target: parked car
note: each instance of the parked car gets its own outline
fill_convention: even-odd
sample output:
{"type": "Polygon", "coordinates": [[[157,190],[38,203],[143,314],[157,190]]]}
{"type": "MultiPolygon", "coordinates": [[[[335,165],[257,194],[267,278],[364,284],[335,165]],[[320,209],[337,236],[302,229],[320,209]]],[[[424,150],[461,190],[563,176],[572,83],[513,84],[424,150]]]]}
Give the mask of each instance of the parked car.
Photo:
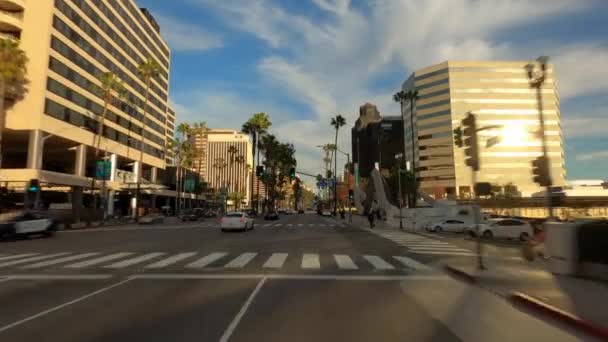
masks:
{"type": "MultiPolygon", "coordinates": [[[[482,237],[487,239],[496,238],[500,238],[519,239],[523,242],[534,236],[534,229],[531,224],[524,220],[509,218],[503,218],[501,219],[491,219],[479,224],[479,230],[482,237]]],[[[474,225],[470,225],[466,230],[471,236],[476,236],[477,232],[474,225]]]]}
{"type": "Polygon", "coordinates": [[[455,219],[447,219],[438,222],[427,225],[426,230],[432,232],[464,232],[465,228],[470,225],[461,220],[455,219]]]}
{"type": "Polygon", "coordinates": [[[298,212],[298,214],[304,214],[305,213],[304,209],[299,209],[298,212]]]}
{"type": "Polygon", "coordinates": [[[244,230],[254,229],[254,222],[253,218],[250,218],[246,213],[242,212],[227,212],[220,220],[220,227],[222,232],[233,230],[241,230],[246,231],[244,230]]]}
{"type": "Polygon", "coordinates": [[[287,214],[287,210],[283,208],[279,208],[281,209],[278,209],[278,213],[281,214],[287,214]]]}
{"type": "Polygon", "coordinates": [[[203,216],[201,212],[194,210],[190,210],[192,211],[187,211],[179,215],[182,222],[191,221],[197,221],[203,216]]]}
{"type": "Polygon", "coordinates": [[[208,210],[210,211],[206,211],[203,215],[203,217],[208,218],[213,218],[217,216],[217,212],[212,210],[208,210]]]}
{"type": "Polygon", "coordinates": [[[164,215],[157,213],[153,213],[140,217],[139,220],[139,224],[149,224],[164,223],[164,215]]]}
{"type": "Polygon", "coordinates": [[[296,213],[295,210],[291,209],[285,209],[285,214],[290,215],[292,215],[296,213]]]}
{"type": "Polygon", "coordinates": [[[0,238],[10,238],[18,236],[23,236],[40,234],[46,236],[52,236],[57,228],[57,224],[56,220],[40,212],[28,211],[17,211],[0,215],[0,238]]]}
{"type": "Polygon", "coordinates": [[[332,216],[332,212],[328,209],[325,209],[321,210],[321,216],[325,216],[328,217],[332,216]]]}
{"type": "Polygon", "coordinates": [[[270,211],[272,212],[267,212],[264,216],[264,220],[278,220],[279,218],[279,214],[275,211],[270,211]]]}

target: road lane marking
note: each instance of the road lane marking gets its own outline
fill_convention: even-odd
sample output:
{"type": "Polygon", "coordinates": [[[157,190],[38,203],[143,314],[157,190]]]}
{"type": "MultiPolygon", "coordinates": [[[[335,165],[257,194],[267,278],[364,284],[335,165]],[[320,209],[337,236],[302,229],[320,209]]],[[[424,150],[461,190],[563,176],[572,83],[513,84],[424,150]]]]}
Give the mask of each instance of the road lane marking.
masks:
{"type": "Polygon", "coordinates": [[[468,250],[450,246],[442,247],[422,247],[408,246],[408,250],[409,249],[413,251],[442,251],[461,252],[471,252],[468,250]]]}
{"type": "Polygon", "coordinates": [[[124,284],[132,280],[132,278],[129,278],[119,282],[100,289],[82,296],[70,301],[48,309],[33,315],[7,325],[0,327],[0,333],[12,328],[20,325],[27,322],[46,315],[53,312],[82,301],[86,299],[96,295],[107,291],[111,289],[124,284]]]}
{"type": "Polygon", "coordinates": [[[202,274],[196,273],[192,274],[182,273],[167,273],[159,274],[143,273],[131,276],[132,279],[141,279],[146,280],[157,279],[161,280],[204,279],[224,279],[228,280],[255,279],[263,279],[261,278],[274,279],[301,280],[339,280],[354,281],[358,280],[365,281],[392,281],[415,280],[425,280],[423,281],[433,280],[454,281],[449,276],[445,275],[345,275],[341,274],[325,275],[305,275],[283,274],[202,274]]]}
{"type": "Polygon", "coordinates": [[[235,329],[246,312],[259,291],[264,284],[267,278],[262,278],[257,285],[239,311],[230,324],[224,332],[220,339],[220,342],[226,342],[229,340],[235,329]]]}
{"type": "Polygon", "coordinates": [[[99,255],[99,253],[83,253],[85,254],[81,254],[70,256],[60,258],[47,261],[37,262],[39,263],[32,264],[25,266],[22,267],[25,268],[37,268],[55,265],[58,264],[72,261],[94,256],[99,255]]]}
{"type": "Polygon", "coordinates": [[[6,256],[0,257],[0,261],[15,259],[21,258],[38,255],[38,253],[26,253],[22,254],[18,254],[16,255],[6,256]]]}
{"type": "Polygon", "coordinates": [[[288,255],[287,253],[273,253],[269,259],[264,263],[263,267],[266,268],[281,268],[286,260],[286,259],[288,255]]]}
{"type": "Polygon", "coordinates": [[[304,253],[302,257],[301,268],[312,269],[319,269],[320,267],[319,255],[317,254],[308,254],[304,253]]]}
{"type": "Polygon", "coordinates": [[[337,264],[340,269],[347,269],[354,270],[358,269],[357,265],[355,264],[349,256],[345,255],[334,255],[334,258],[337,264]]]}
{"type": "Polygon", "coordinates": [[[395,267],[390,264],[383,259],[377,256],[371,255],[364,255],[363,258],[365,259],[377,269],[382,270],[386,270],[395,269],[395,267]]]}
{"type": "Polygon", "coordinates": [[[241,268],[247,265],[257,254],[258,253],[243,253],[236,258],[231,261],[224,266],[226,268],[241,268]]]}
{"type": "Polygon", "coordinates": [[[108,279],[114,276],[110,274],[60,274],[55,275],[49,274],[18,274],[16,275],[8,275],[6,280],[101,280],[108,279]]]}
{"type": "Polygon", "coordinates": [[[403,264],[407,267],[416,270],[422,270],[427,271],[432,270],[432,268],[428,266],[413,259],[403,256],[393,256],[393,259],[394,258],[403,264]]]}
{"type": "Polygon", "coordinates": [[[63,253],[59,253],[44,255],[26,258],[24,259],[15,260],[2,263],[0,263],[0,267],[5,267],[17,265],[40,260],[53,258],[70,254],[70,253],[65,252],[63,253]]]}
{"type": "Polygon", "coordinates": [[[298,223],[298,226],[302,226],[304,225],[300,223],[299,225],[298,223]]]}
{"type": "Polygon", "coordinates": [[[155,253],[150,253],[142,255],[141,256],[117,262],[107,266],[104,267],[106,268],[124,268],[130,266],[147,261],[154,258],[164,255],[166,253],[158,252],[153,252],[155,253]]]}
{"type": "Polygon", "coordinates": [[[198,260],[187,265],[186,266],[186,267],[193,268],[201,268],[205,267],[214,262],[227,255],[229,253],[213,253],[201,258],[198,260]]]}
{"type": "Polygon", "coordinates": [[[160,268],[168,266],[189,258],[197,254],[196,252],[187,252],[183,253],[179,253],[154,263],[146,266],[146,268],[160,268]]]}
{"type": "Polygon", "coordinates": [[[93,259],[72,264],[64,266],[66,268],[82,268],[90,266],[96,265],[114,260],[132,255],[133,254],[135,254],[131,252],[122,252],[118,253],[112,254],[109,255],[93,259]]]}
{"type": "Polygon", "coordinates": [[[279,227],[283,225],[280,223],[278,223],[273,226],[279,227]]]}
{"type": "Polygon", "coordinates": [[[476,256],[476,254],[472,253],[473,252],[465,253],[457,252],[445,251],[441,252],[433,251],[412,251],[410,252],[416,254],[435,255],[442,255],[461,256],[476,256]]]}
{"type": "Polygon", "coordinates": [[[290,226],[294,226],[291,224],[287,224],[287,226],[292,227],[290,226]]]}

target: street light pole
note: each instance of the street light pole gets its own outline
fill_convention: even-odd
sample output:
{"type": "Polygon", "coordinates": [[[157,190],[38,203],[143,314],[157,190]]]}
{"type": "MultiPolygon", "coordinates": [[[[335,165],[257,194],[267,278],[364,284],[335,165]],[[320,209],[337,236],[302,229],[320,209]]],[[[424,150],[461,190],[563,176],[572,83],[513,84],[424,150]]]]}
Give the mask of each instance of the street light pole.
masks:
{"type": "MultiPolygon", "coordinates": [[[[401,166],[400,162],[397,163],[398,167],[398,182],[399,202],[399,224],[400,230],[403,230],[403,217],[402,213],[403,201],[403,196],[401,178],[401,166]]],[[[402,153],[395,155],[395,159],[403,158],[404,154],[402,153]]]]}

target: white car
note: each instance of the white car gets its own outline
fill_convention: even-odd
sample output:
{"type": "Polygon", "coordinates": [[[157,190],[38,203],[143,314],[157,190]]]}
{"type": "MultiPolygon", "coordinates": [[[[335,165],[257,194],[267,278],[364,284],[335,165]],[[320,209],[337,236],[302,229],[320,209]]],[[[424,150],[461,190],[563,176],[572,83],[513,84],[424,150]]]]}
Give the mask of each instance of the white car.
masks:
{"type": "MultiPolygon", "coordinates": [[[[522,241],[526,241],[534,236],[534,230],[531,224],[523,220],[507,218],[500,219],[491,219],[479,224],[479,231],[482,237],[487,239],[494,238],[500,238],[519,239],[522,241]]],[[[476,236],[477,232],[475,226],[471,225],[467,229],[470,235],[476,236]]]]}
{"type": "Polygon", "coordinates": [[[139,224],[149,224],[164,223],[164,215],[157,213],[153,213],[146,215],[139,218],[139,224]]]}
{"type": "Polygon", "coordinates": [[[30,235],[41,234],[45,236],[51,236],[57,229],[57,222],[53,219],[41,213],[29,211],[19,211],[10,213],[0,214],[0,238],[10,238],[22,235],[30,235]]]}
{"type": "Polygon", "coordinates": [[[439,222],[430,224],[427,227],[427,231],[434,232],[464,232],[465,228],[470,225],[461,220],[455,219],[446,219],[448,220],[443,220],[439,222]]]}
{"type": "Polygon", "coordinates": [[[323,209],[321,212],[321,216],[329,217],[332,216],[332,212],[328,209],[323,209]]]}
{"type": "Polygon", "coordinates": [[[240,212],[227,212],[220,220],[220,227],[222,232],[233,230],[241,230],[245,231],[250,229],[254,229],[254,222],[253,218],[250,218],[246,213],[240,212]]]}

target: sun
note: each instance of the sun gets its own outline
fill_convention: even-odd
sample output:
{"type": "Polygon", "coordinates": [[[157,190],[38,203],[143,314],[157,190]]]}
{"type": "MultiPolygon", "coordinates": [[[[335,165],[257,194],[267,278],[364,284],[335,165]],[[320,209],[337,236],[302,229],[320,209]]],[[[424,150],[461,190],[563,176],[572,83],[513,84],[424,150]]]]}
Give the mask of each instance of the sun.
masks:
{"type": "Polygon", "coordinates": [[[523,146],[527,145],[529,133],[528,132],[525,125],[518,123],[511,123],[502,127],[501,136],[501,145],[506,146],[523,146]]]}

